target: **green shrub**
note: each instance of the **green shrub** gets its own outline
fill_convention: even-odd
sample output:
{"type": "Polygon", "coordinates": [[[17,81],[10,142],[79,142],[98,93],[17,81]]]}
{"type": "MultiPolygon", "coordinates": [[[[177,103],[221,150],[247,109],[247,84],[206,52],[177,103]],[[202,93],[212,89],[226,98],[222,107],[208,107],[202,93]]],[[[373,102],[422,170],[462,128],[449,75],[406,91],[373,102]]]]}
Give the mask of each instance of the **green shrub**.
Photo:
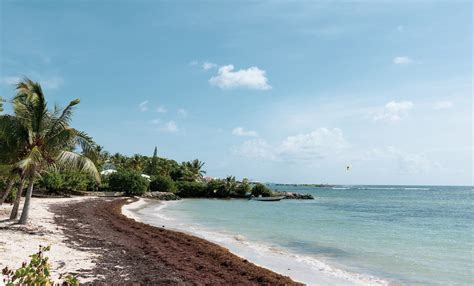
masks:
{"type": "MultiPolygon", "coordinates": [[[[5,277],[4,280],[6,286],[23,285],[54,285],[54,283],[50,277],[50,266],[48,257],[44,256],[44,252],[49,251],[50,247],[45,247],[39,246],[39,251],[31,256],[31,259],[29,263],[23,263],[22,267],[14,271],[6,267],[2,271],[2,275],[5,277]]],[[[59,277],[65,281],[56,285],[73,286],[79,286],[80,284],[76,277],[69,275],[62,275],[59,277]]]]}
{"type": "Polygon", "coordinates": [[[252,195],[258,197],[261,195],[263,197],[268,197],[272,195],[272,191],[263,184],[259,183],[257,183],[252,189],[252,195]]]}
{"type": "Polygon", "coordinates": [[[87,191],[89,185],[92,180],[89,176],[83,173],[75,171],[69,171],[62,174],[64,183],[63,188],[65,191],[69,193],[74,192],[83,192],[87,191]]]}
{"type": "Polygon", "coordinates": [[[131,171],[118,171],[118,172],[111,174],[108,179],[108,187],[109,191],[116,192],[125,192],[126,195],[131,196],[140,195],[146,192],[149,184],[147,179],[143,178],[140,173],[131,171]]]}
{"type": "Polygon", "coordinates": [[[182,181],[177,181],[176,184],[178,190],[177,195],[181,197],[208,197],[209,195],[207,187],[205,183],[200,182],[182,181]]]}
{"type": "Polygon", "coordinates": [[[238,197],[244,197],[248,194],[247,193],[251,192],[251,187],[247,179],[243,179],[241,183],[237,185],[236,189],[235,187],[235,192],[238,197]]]}
{"type": "Polygon", "coordinates": [[[218,179],[214,179],[214,180],[209,181],[207,186],[208,192],[211,197],[223,198],[227,198],[231,196],[231,192],[230,188],[227,187],[225,181],[223,180],[218,179]]]}
{"type": "Polygon", "coordinates": [[[62,190],[64,183],[62,175],[57,172],[50,172],[42,174],[42,175],[39,181],[39,186],[51,192],[59,192],[62,190]]]}
{"type": "Polygon", "coordinates": [[[154,177],[150,183],[150,191],[155,192],[167,192],[176,193],[177,188],[174,182],[170,177],[166,176],[162,176],[158,175],[159,176],[154,177]]]}
{"type": "Polygon", "coordinates": [[[40,187],[45,189],[50,192],[59,193],[69,193],[84,192],[88,190],[91,185],[95,184],[95,180],[86,174],[76,171],[67,171],[65,172],[50,172],[42,174],[41,178],[39,182],[40,187]]]}

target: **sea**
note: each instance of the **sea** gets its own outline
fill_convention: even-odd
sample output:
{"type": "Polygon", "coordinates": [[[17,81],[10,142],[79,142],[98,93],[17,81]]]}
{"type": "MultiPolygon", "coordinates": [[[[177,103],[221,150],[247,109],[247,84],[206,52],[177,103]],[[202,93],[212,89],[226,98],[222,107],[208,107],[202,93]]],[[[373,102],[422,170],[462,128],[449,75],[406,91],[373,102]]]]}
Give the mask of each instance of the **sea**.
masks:
{"type": "Polygon", "coordinates": [[[231,251],[259,265],[289,276],[295,280],[311,285],[474,285],[474,215],[473,200],[474,190],[472,186],[342,186],[320,187],[289,185],[268,185],[275,190],[313,194],[315,200],[282,200],[278,202],[265,202],[241,199],[185,199],[173,202],[152,202],[134,210],[136,218],[146,223],[178,230],[202,237],[225,247],[231,251]]]}

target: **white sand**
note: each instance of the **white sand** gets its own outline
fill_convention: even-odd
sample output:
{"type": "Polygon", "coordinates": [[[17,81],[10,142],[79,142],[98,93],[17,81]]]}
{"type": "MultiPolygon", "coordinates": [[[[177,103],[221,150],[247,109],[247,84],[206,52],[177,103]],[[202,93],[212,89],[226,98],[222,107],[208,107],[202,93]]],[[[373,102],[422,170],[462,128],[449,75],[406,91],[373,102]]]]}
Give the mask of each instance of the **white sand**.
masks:
{"type": "MultiPolygon", "coordinates": [[[[47,254],[51,267],[53,280],[56,282],[60,274],[73,273],[83,273],[83,270],[91,270],[94,266],[94,260],[97,256],[91,251],[81,251],[72,248],[65,243],[65,237],[62,230],[54,224],[54,214],[47,209],[52,204],[62,204],[74,201],[89,199],[85,197],[76,197],[78,198],[43,199],[33,198],[32,205],[30,212],[30,220],[27,226],[16,225],[11,222],[6,220],[9,216],[11,205],[7,204],[0,205],[0,270],[7,266],[11,269],[16,269],[21,266],[22,262],[29,261],[29,255],[38,251],[39,245],[47,246],[51,246],[51,250],[47,254]]],[[[93,277],[80,277],[80,282],[83,283],[93,280],[93,277]]],[[[3,279],[0,279],[0,285],[3,285],[3,279]]]]}

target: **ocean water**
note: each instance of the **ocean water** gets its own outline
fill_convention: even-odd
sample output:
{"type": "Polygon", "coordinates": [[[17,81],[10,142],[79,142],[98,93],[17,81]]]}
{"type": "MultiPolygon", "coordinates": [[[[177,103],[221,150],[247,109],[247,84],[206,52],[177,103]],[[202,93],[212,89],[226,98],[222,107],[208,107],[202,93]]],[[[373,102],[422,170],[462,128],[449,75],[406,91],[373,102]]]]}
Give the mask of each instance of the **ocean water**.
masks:
{"type": "Polygon", "coordinates": [[[283,200],[279,202],[264,202],[241,200],[188,199],[171,203],[151,204],[137,211],[139,218],[147,223],[179,229],[193,233],[222,244],[238,254],[266,267],[290,276],[295,279],[310,284],[395,284],[418,285],[474,285],[474,230],[473,187],[420,186],[342,186],[322,188],[312,187],[272,185],[273,189],[314,194],[316,200],[283,200]]]}

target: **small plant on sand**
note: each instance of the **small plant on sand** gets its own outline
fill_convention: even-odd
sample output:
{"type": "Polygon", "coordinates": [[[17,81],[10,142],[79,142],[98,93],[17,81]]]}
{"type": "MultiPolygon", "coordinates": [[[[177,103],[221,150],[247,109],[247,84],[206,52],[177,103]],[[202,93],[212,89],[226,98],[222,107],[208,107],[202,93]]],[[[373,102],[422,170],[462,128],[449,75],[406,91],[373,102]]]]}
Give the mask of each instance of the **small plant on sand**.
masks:
{"type": "MultiPolygon", "coordinates": [[[[21,268],[14,271],[6,267],[2,271],[3,276],[6,277],[3,280],[6,286],[27,285],[40,285],[51,286],[56,284],[50,279],[50,266],[48,257],[44,256],[44,252],[49,251],[50,247],[39,246],[39,251],[31,256],[31,259],[29,263],[24,262],[21,268]]],[[[68,274],[66,275],[61,275],[60,278],[63,282],[55,285],[72,286],[76,286],[80,285],[76,277],[68,274]]]]}

